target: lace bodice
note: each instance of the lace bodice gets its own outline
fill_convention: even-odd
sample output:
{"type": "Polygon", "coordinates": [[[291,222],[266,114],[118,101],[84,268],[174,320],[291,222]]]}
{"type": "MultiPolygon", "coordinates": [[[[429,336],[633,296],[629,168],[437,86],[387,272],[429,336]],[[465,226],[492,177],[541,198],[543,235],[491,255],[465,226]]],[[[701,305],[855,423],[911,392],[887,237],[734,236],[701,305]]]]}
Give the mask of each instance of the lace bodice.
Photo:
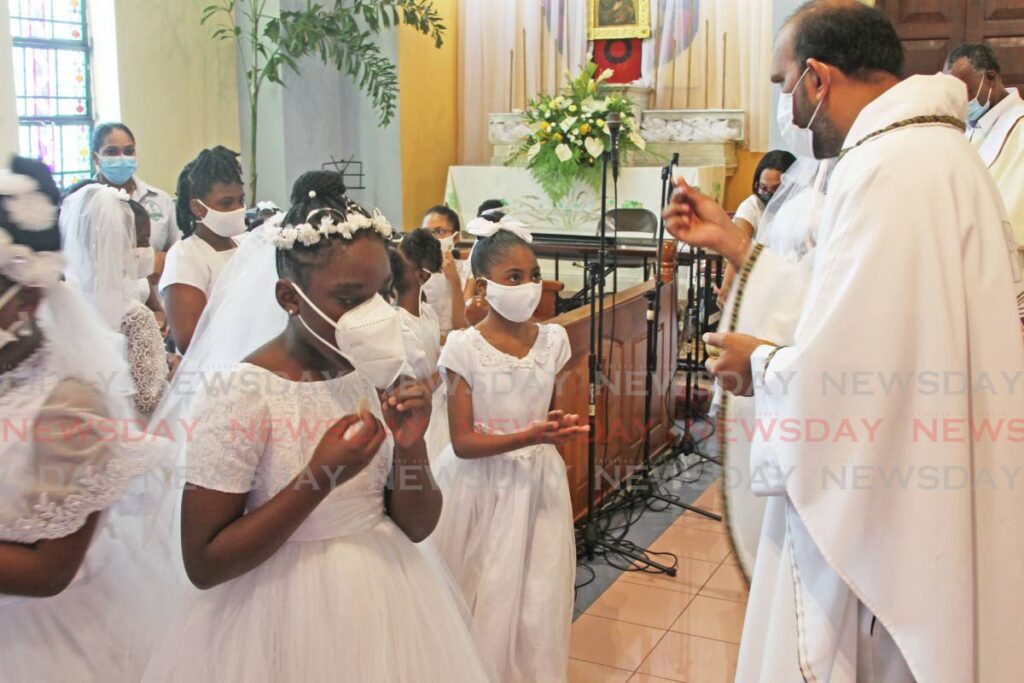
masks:
{"type": "MultiPolygon", "coordinates": [[[[364,407],[383,421],[375,389],[365,378],[354,372],[338,379],[310,382],[289,381],[261,368],[243,363],[236,370],[210,378],[202,395],[196,400],[191,419],[194,425],[187,456],[187,479],[192,484],[227,493],[248,493],[247,510],[258,509],[298,476],[299,485],[311,485],[312,479],[304,471],[322,437],[337,420],[364,407]]],[[[319,540],[353,533],[371,528],[384,516],[384,488],[391,469],[392,443],[390,436],[371,463],[354,477],[332,492],[293,535],[292,540],[319,540]]]]}
{"type": "Polygon", "coordinates": [[[80,379],[64,376],[57,369],[50,350],[45,344],[40,350],[13,370],[0,376],[0,414],[4,419],[4,438],[0,444],[0,541],[26,543],[65,537],[78,530],[90,514],[107,509],[121,498],[132,481],[156,464],[156,458],[125,449],[118,438],[126,426],[111,418],[102,392],[95,386],[80,379]]]}
{"type": "Polygon", "coordinates": [[[474,421],[480,431],[496,433],[510,433],[526,429],[531,423],[546,418],[551,402],[557,374],[572,356],[566,331],[560,325],[540,325],[536,341],[526,357],[518,358],[502,352],[493,346],[474,328],[451,332],[439,360],[439,367],[456,373],[465,379],[472,390],[474,421]]]}
{"type": "Polygon", "coordinates": [[[127,340],[127,358],[136,392],[133,398],[135,408],[144,415],[150,415],[159,403],[168,385],[168,377],[169,369],[163,341],[153,312],[140,304],[129,309],[122,321],[121,330],[127,340]]]}

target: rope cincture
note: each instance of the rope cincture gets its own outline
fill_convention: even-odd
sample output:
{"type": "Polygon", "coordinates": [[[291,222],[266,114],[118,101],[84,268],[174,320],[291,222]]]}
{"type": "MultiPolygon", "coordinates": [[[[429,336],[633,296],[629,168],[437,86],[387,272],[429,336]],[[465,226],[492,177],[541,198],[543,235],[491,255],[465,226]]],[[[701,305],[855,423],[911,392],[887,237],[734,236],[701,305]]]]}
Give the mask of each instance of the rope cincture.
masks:
{"type": "Polygon", "coordinates": [[[967,127],[966,123],[957,117],[948,115],[923,115],[902,120],[889,125],[866,136],[850,147],[843,149],[838,156],[837,161],[841,161],[846,154],[872,139],[884,134],[898,129],[912,126],[934,124],[947,125],[955,128],[964,133],[967,127]]]}

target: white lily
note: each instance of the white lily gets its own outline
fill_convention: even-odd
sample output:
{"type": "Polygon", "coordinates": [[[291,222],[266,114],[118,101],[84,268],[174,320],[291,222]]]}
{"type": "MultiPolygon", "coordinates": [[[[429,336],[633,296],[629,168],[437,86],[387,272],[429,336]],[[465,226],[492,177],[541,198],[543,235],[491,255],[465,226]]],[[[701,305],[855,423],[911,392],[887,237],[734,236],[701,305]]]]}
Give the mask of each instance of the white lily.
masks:
{"type": "Polygon", "coordinates": [[[527,153],[527,159],[532,160],[540,151],[542,147],[541,143],[536,143],[530,147],[527,153]]]}
{"type": "Polygon", "coordinates": [[[596,80],[599,84],[604,82],[611,78],[614,74],[613,69],[605,69],[596,80]]]}
{"type": "Polygon", "coordinates": [[[578,117],[572,116],[563,120],[560,125],[561,129],[565,132],[568,132],[578,120],[578,117]]]}
{"type": "Polygon", "coordinates": [[[556,155],[559,160],[564,163],[572,158],[572,151],[567,145],[563,143],[558,145],[555,150],[556,155]]]}
{"type": "Polygon", "coordinates": [[[601,139],[593,137],[588,137],[585,141],[585,148],[589,155],[596,159],[604,152],[604,144],[601,139]]]}
{"type": "Polygon", "coordinates": [[[631,131],[628,136],[630,141],[640,150],[646,150],[646,141],[635,131],[631,131]]]}

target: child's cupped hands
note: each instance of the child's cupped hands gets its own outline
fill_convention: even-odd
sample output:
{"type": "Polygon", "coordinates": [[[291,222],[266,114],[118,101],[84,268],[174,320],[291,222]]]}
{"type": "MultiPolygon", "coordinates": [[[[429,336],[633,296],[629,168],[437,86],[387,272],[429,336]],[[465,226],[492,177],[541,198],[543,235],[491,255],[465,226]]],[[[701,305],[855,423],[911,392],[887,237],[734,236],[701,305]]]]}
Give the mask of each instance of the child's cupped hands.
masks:
{"type": "Polygon", "coordinates": [[[575,414],[567,414],[559,409],[549,412],[546,420],[534,423],[527,431],[528,438],[531,443],[542,444],[560,445],[568,442],[577,437],[590,431],[589,424],[582,424],[579,416],[575,414]]]}
{"type": "Polygon", "coordinates": [[[432,400],[432,393],[426,383],[407,377],[401,377],[390,389],[381,392],[380,399],[385,422],[393,434],[397,446],[405,448],[410,447],[423,438],[430,421],[432,400]]]}

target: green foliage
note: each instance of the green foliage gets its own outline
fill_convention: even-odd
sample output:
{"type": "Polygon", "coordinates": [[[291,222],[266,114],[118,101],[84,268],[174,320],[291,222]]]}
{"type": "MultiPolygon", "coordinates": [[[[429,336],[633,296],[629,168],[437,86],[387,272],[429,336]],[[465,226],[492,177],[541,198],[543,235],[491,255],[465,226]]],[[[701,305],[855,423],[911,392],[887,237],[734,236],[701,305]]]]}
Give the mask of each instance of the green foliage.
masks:
{"type": "Polygon", "coordinates": [[[531,174],[555,205],[566,197],[578,178],[596,188],[600,187],[603,152],[611,147],[611,138],[606,119],[612,113],[618,113],[622,123],[619,145],[620,152],[643,149],[645,144],[639,134],[631,103],[620,96],[607,97],[603,84],[611,74],[609,70],[598,76],[596,66],[591,60],[570,84],[565,94],[555,96],[543,95],[527,104],[526,122],[532,132],[515,151],[507,164],[511,165],[524,159],[531,174]]]}
{"type": "Polygon", "coordinates": [[[388,125],[394,119],[398,97],[398,78],[396,66],[381,52],[373,37],[382,31],[404,24],[432,38],[437,49],[442,46],[446,28],[430,0],[336,0],[323,5],[308,0],[305,9],[280,12],[278,17],[266,13],[267,0],[220,0],[202,10],[201,23],[211,26],[213,39],[237,41],[245,68],[251,116],[250,145],[250,177],[253,196],[255,201],[255,148],[258,102],[262,87],[268,82],[283,85],[283,72],[287,69],[298,73],[297,61],[304,57],[316,57],[349,77],[370,97],[382,125],[388,125]]]}

